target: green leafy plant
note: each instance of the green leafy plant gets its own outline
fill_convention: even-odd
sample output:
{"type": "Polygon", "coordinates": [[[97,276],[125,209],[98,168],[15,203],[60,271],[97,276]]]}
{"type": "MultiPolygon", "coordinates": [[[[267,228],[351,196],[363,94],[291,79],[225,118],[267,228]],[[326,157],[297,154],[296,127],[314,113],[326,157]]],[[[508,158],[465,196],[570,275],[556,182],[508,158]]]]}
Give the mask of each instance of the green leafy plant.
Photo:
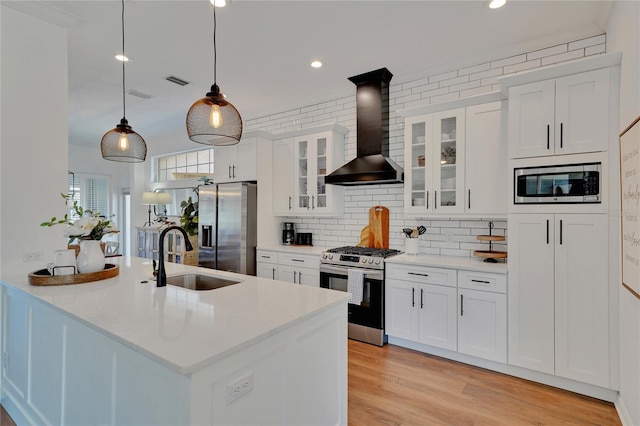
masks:
{"type": "Polygon", "coordinates": [[[182,201],[180,206],[182,210],[182,213],[180,218],[180,222],[185,230],[190,236],[194,236],[198,234],[198,201],[193,201],[191,196],[186,201],[182,201]]]}
{"type": "MultiPolygon", "coordinates": [[[[72,208],[78,218],[74,220],[70,219],[66,213],[61,220],[54,216],[48,221],[40,223],[40,226],[47,227],[66,223],[67,227],[65,234],[69,239],[69,245],[76,240],[101,240],[105,234],[118,232],[113,222],[108,218],[106,218],[98,212],[83,209],[79,204],[77,200],[73,200],[72,208]]],[[[65,201],[68,206],[71,199],[69,195],[60,193],[62,197],[65,201]]]]}

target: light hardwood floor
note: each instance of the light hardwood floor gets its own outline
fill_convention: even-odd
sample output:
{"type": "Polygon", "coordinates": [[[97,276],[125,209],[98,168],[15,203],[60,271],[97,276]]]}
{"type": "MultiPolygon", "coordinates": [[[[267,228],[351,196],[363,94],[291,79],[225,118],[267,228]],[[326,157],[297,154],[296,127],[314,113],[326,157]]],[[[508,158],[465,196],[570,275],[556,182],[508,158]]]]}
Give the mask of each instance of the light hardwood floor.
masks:
{"type": "Polygon", "coordinates": [[[380,347],[349,340],[348,353],[348,378],[349,382],[348,405],[349,426],[366,425],[597,425],[621,425],[620,421],[613,404],[551,387],[391,345],[380,347]]]}

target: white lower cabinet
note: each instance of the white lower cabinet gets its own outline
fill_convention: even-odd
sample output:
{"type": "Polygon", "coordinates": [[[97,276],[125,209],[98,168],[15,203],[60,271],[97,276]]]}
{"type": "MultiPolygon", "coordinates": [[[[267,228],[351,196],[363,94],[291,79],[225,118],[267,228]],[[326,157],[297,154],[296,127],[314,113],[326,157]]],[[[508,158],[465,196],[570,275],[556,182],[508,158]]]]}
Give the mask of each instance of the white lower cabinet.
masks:
{"type": "Polygon", "coordinates": [[[386,273],[385,327],[387,335],[451,350],[456,350],[456,270],[392,264],[387,266],[386,273]]]}
{"type": "Polygon", "coordinates": [[[509,218],[509,273],[510,279],[509,304],[509,363],[515,365],[606,388],[610,386],[610,348],[608,262],[608,216],[603,214],[511,214],[509,218]]]}
{"type": "Polygon", "coordinates": [[[287,252],[280,252],[269,250],[263,250],[259,249],[257,252],[257,276],[270,279],[279,280],[316,287],[320,287],[319,264],[319,255],[298,254],[287,252]]]}
{"type": "Polygon", "coordinates": [[[507,315],[506,276],[479,272],[459,271],[458,282],[458,352],[502,363],[507,363],[507,315]]]}
{"type": "Polygon", "coordinates": [[[401,264],[388,264],[386,268],[386,318],[385,328],[388,336],[462,353],[498,362],[507,363],[507,346],[506,275],[500,274],[401,264]]]}

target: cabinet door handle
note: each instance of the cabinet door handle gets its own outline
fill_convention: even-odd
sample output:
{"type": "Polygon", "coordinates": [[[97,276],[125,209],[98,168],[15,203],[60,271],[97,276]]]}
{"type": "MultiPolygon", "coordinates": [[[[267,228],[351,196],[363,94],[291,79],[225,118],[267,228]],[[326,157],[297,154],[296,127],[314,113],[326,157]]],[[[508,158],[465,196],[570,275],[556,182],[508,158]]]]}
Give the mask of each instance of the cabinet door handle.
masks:
{"type": "Polygon", "coordinates": [[[298,284],[302,284],[301,279],[301,274],[302,274],[299,270],[298,275],[298,284]]]}
{"type": "Polygon", "coordinates": [[[434,191],[434,209],[437,209],[438,204],[437,203],[437,191],[438,190],[434,191]]]}
{"type": "Polygon", "coordinates": [[[563,243],[563,220],[560,220],[560,233],[559,242],[561,246],[563,243]]]}
{"type": "Polygon", "coordinates": [[[490,281],[480,280],[473,279],[470,281],[477,283],[490,284],[490,281]]]}
{"type": "Polygon", "coordinates": [[[309,200],[310,196],[308,195],[306,196],[307,200],[307,209],[310,209],[310,205],[309,200]]]}
{"type": "Polygon", "coordinates": [[[311,198],[312,199],[311,206],[312,204],[312,209],[315,209],[315,196],[312,195],[311,198]]]}
{"type": "Polygon", "coordinates": [[[294,271],[293,273],[294,283],[298,283],[296,281],[296,273],[298,272],[294,271]]]}
{"type": "Polygon", "coordinates": [[[461,294],[460,297],[460,311],[462,317],[463,315],[463,294],[461,294]]]}
{"type": "Polygon", "coordinates": [[[415,307],[415,288],[412,287],[412,307],[415,307]]]}
{"type": "Polygon", "coordinates": [[[546,220],[546,243],[549,244],[549,220],[546,220]]]}
{"type": "Polygon", "coordinates": [[[296,262],[300,262],[304,263],[305,261],[302,259],[298,259],[292,258],[291,261],[296,262]]]}
{"type": "Polygon", "coordinates": [[[429,207],[429,195],[430,197],[429,191],[427,191],[426,196],[426,208],[428,211],[429,207]]]}
{"type": "Polygon", "coordinates": [[[406,274],[411,275],[419,276],[427,277],[430,275],[426,274],[413,272],[409,272],[406,274]]]}
{"type": "Polygon", "coordinates": [[[423,295],[424,291],[422,288],[420,291],[420,308],[422,309],[424,305],[423,302],[423,295]]]}
{"type": "Polygon", "coordinates": [[[468,193],[468,209],[471,209],[471,192],[469,188],[468,193]]]}
{"type": "Polygon", "coordinates": [[[549,151],[550,147],[550,125],[547,125],[547,148],[549,151]]]}
{"type": "Polygon", "coordinates": [[[275,273],[276,269],[274,268],[272,268],[272,279],[275,280],[275,273]]]}
{"type": "Polygon", "coordinates": [[[228,177],[231,178],[232,176],[232,170],[231,172],[232,167],[230,164],[228,167],[228,177]]]}
{"type": "Polygon", "coordinates": [[[560,148],[563,148],[563,123],[560,123],[560,148]]]}
{"type": "Polygon", "coordinates": [[[292,197],[290,196],[288,197],[289,205],[289,210],[293,209],[292,208],[292,197]]]}

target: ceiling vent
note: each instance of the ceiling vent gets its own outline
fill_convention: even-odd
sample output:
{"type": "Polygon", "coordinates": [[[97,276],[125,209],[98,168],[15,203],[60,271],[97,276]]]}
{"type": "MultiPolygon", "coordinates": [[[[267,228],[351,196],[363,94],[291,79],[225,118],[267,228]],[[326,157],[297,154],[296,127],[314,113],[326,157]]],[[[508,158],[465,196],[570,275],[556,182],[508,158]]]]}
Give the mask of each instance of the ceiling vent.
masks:
{"type": "Polygon", "coordinates": [[[173,83],[178,85],[183,86],[190,84],[189,82],[174,76],[168,76],[170,77],[166,77],[166,80],[173,83]]]}
{"type": "Polygon", "coordinates": [[[138,97],[144,99],[149,99],[153,97],[154,96],[135,90],[136,89],[131,89],[126,92],[127,94],[138,97]]]}

